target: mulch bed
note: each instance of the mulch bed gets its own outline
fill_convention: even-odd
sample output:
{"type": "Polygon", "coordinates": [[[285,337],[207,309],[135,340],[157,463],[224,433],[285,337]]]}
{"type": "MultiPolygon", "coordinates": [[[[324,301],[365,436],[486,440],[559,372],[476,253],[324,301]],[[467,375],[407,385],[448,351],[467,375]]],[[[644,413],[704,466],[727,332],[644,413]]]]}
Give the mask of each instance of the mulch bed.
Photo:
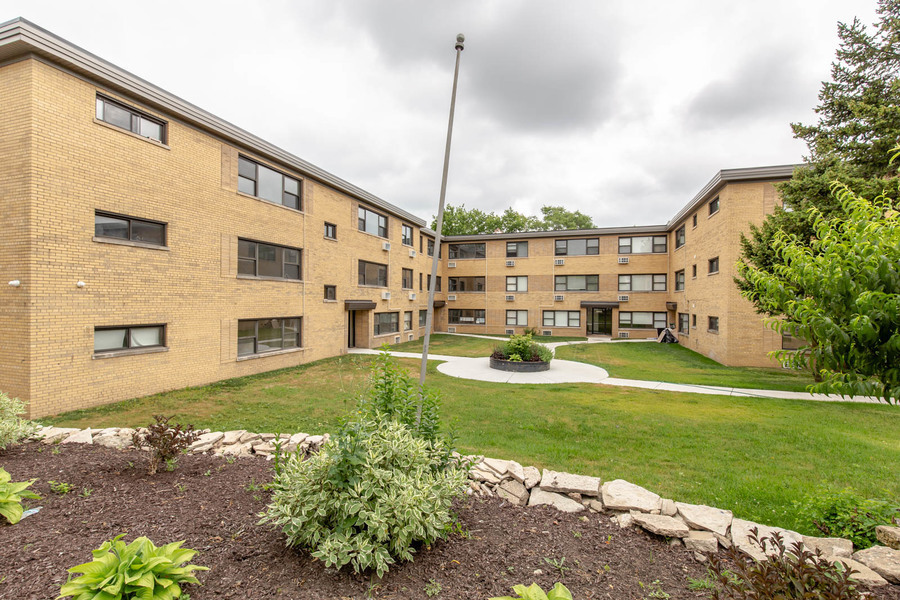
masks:
{"type": "MultiPolygon", "coordinates": [[[[480,599],[510,594],[513,584],[536,582],[547,589],[558,580],[567,585],[576,599],[705,598],[709,593],[688,590],[688,577],[705,578],[707,569],[682,548],[635,529],[620,530],[605,514],[571,515],[546,507],[518,508],[496,498],[469,498],[459,501],[457,511],[464,532],[419,551],[413,562],[395,566],[383,579],[326,568],[306,552],[286,547],[278,530],[256,524],[269,496],[258,485],[272,480],[271,464],[259,458],[241,458],[230,464],[220,457],[181,456],[176,471],[147,476],[145,453],[74,444],[55,446],[31,443],[0,451],[0,464],[17,481],[38,478],[32,489],[44,497],[27,505],[44,507],[15,526],[0,525],[0,598],[45,600],[56,597],[70,567],[91,560],[90,551],[122,532],[127,542],[144,534],[158,545],[185,539],[184,547],[200,551],[192,562],[211,569],[197,574],[202,586],[185,586],[192,600],[219,598],[353,599],[371,597],[389,599],[426,598],[426,585],[437,599],[480,599]],[[63,496],[50,490],[49,480],[70,484],[72,490],[63,496]],[[562,563],[562,573],[544,559],[562,563]]],[[[898,585],[874,591],[878,598],[900,600],[898,585]]]]}

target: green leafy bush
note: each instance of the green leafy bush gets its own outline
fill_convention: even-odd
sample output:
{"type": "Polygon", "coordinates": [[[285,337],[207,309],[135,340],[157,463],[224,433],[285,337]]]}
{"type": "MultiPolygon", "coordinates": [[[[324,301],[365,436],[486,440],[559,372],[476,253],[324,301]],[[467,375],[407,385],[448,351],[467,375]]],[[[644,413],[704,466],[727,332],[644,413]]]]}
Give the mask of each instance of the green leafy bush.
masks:
{"type": "Polygon", "coordinates": [[[178,455],[186,451],[190,445],[196,441],[199,435],[189,423],[186,427],[177,423],[173,425],[168,424],[171,418],[161,415],[154,415],[155,422],[148,426],[146,433],[137,432],[133,433],[133,444],[139,448],[145,447],[149,448],[149,460],[148,473],[153,476],[164,463],[168,471],[174,470],[178,455]]]}
{"type": "Polygon", "coordinates": [[[864,549],[877,544],[875,529],[878,525],[891,525],[894,519],[900,518],[900,502],[879,498],[864,498],[849,487],[839,491],[825,491],[809,496],[802,502],[798,503],[800,517],[814,526],[826,536],[839,537],[850,539],[858,549],[864,549]]]}
{"type": "Polygon", "coordinates": [[[36,431],[38,427],[37,423],[21,418],[19,415],[25,414],[25,403],[16,398],[10,398],[6,392],[0,392],[0,451],[9,446],[30,435],[36,431]]]}
{"type": "Polygon", "coordinates": [[[415,436],[405,424],[389,419],[368,419],[349,423],[314,456],[304,462],[297,456],[289,457],[275,482],[272,500],[263,519],[280,527],[285,534],[289,545],[307,548],[327,565],[339,568],[349,564],[358,572],[374,568],[380,578],[397,560],[411,560],[417,543],[428,544],[446,535],[452,522],[451,501],[465,488],[465,472],[446,461],[447,451],[442,440],[429,441],[415,436]]]}
{"type": "Polygon", "coordinates": [[[752,600],[790,599],[805,600],[856,600],[862,598],[860,591],[851,580],[853,571],[848,570],[840,563],[831,563],[823,557],[819,550],[814,555],[801,542],[796,542],[788,549],[784,544],[782,535],[776,531],[771,537],[759,538],[755,527],[748,538],[767,555],[765,560],[757,561],[745,555],[733,546],[719,555],[709,554],[710,569],[719,584],[711,593],[712,600],[729,599],[752,600]]]}
{"type": "Polygon", "coordinates": [[[179,548],[184,541],[157,547],[146,537],[139,537],[127,546],[122,540],[123,534],[104,544],[98,549],[91,552],[95,560],[68,569],[70,580],[61,587],[59,598],[73,596],[75,600],[167,600],[176,599],[182,596],[181,584],[199,583],[192,571],[209,570],[205,566],[183,565],[193,558],[197,551],[179,548]],[[83,573],[78,578],[70,579],[73,573],[83,573]]]}
{"type": "Polygon", "coordinates": [[[513,590],[517,595],[516,597],[508,596],[491,598],[490,600],[573,600],[571,593],[563,584],[558,582],[554,586],[547,594],[535,582],[530,586],[518,585],[514,586],[513,590]]]}
{"type": "Polygon", "coordinates": [[[541,344],[534,342],[531,335],[527,333],[523,335],[513,335],[503,344],[495,348],[492,357],[497,359],[514,361],[519,362],[535,362],[539,361],[550,362],[553,356],[552,351],[547,347],[541,344]]]}
{"type": "Polygon", "coordinates": [[[33,499],[40,499],[39,495],[27,490],[36,480],[35,479],[25,482],[11,482],[11,475],[0,466],[0,516],[3,516],[9,523],[14,525],[20,521],[23,513],[22,500],[26,498],[33,499]]]}

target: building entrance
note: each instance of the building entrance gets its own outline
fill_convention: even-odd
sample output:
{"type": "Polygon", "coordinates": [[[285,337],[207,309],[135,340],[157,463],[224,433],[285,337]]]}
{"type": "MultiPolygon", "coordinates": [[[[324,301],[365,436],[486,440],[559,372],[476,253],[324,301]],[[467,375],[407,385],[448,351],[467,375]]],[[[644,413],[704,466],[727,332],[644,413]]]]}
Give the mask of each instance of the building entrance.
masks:
{"type": "Polygon", "coordinates": [[[587,331],[587,335],[612,335],[612,308],[602,307],[588,307],[587,331]]]}

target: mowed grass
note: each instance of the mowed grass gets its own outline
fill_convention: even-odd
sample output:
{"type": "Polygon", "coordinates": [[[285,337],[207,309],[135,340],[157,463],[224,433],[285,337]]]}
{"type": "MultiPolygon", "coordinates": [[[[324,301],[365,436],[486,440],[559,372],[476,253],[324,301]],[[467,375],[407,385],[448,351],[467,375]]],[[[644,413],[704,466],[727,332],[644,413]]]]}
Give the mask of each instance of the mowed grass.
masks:
{"type": "MultiPolygon", "coordinates": [[[[429,355],[438,354],[466,357],[487,357],[493,352],[494,348],[505,342],[509,338],[500,336],[491,339],[442,334],[435,334],[430,337],[429,348],[429,355]]],[[[393,345],[388,348],[393,351],[422,353],[423,339],[412,341],[393,345]]],[[[543,343],[587,340],[583,337],[559,336],[555,337],[547,336],[538,336],[533,338],[536,342],[543,343]]]]}
{"type": "MultiPolygon", "coordinates": [[[[428,384],[441,390],[443,422],[455,430],[461,452],[516,459],[523,464],[597,476],[605,480],[622,478],[679,501],[709,504],[733,510],[738,517],[815,534],[810,524],[799,522],[795,503],[809,493],[852,487],[867,496],[900,498],[900,410],[886,405],[794,401],[683,394],[585,384],[557,385],[515,385],[470,381],[443,376],[430,363],[428,384]]],[[[372,356],[351,355],[290,369],[181,390],[44,420],[53,424],[78,427],[139,426],[149,423],[153,414],[175,415],[175,420],[217,430],[242,429],[263,432],[334,432],[340,418],[352,411],[357,395],[364,392],[372,356]]],[[[411,358],[401,361],[415,377],[419,364],[411,358]]]]}

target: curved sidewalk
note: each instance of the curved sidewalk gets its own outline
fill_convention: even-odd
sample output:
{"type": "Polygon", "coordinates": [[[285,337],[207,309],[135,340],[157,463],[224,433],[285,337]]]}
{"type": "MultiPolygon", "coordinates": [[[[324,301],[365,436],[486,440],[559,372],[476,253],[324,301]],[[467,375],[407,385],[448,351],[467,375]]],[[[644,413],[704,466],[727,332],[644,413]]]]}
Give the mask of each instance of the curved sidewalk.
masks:
{"type": "MultiPolygon", "coordinates": [[[[442,374],[458,378],[499,383],[530,384],[590,383],[673,392],[742,397],[775,398],[836,402],[881,403],[877,398],[865,397],[850,397],[802,392],[739,388],[690,384],[683,384],[615,378],[611,377],[605,369],[585,363],[556,359],[552,360],[549,371],[537,373],[512,373],[491,369],[488,357],[473,358],[429,353],[429,360],[441,361],[437,368],[442,374]]],[[[407,352],[390,352],[392,356],[421,359],[421,353],[407,352]]],[[[348,351],[353,354],[379,354],[380,350],[354,348],[348,351]]],[[[545,344],[553,348],[574,342],[545,344]]]]}

